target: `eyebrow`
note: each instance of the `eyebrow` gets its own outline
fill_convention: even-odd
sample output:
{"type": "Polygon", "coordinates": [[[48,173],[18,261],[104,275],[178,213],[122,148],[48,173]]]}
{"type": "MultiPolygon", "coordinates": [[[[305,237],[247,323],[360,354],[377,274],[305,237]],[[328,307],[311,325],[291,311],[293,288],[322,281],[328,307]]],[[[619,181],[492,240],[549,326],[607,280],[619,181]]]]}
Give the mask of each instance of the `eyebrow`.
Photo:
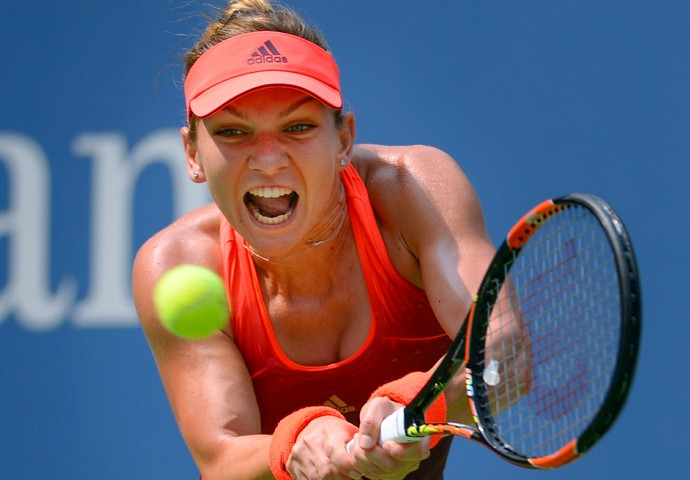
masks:
{"type": "Polygon", "coordinates": [[[318,101],[313,97],[309,95],[305,95],[303,98],[299,99],[279,113],[280,116],[286,116],[293,112],[303,105],[312,102],[318,101]]]}
{"type": "MultiPolygon", "coordinates": [[[[305,94],[304,97],[301,98],[289,105],[279,113],[279,117],[284,117],[288,115],[296,110],[305,104],[312,102],[318,102],[314,97],[305,94]]],[[[230,105],[223,108],[223,110],[243,120],[247,120],[247,115],[230,105]]]]}

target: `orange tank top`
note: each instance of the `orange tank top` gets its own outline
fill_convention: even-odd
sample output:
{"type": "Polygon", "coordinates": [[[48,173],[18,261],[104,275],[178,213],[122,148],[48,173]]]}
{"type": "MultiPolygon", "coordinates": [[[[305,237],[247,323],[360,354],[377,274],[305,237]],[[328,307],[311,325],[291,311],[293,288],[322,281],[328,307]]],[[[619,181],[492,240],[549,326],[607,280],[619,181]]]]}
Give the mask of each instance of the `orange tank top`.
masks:
{"type": "Polygon", "coordinates": [[[262,297],[252,256],[244,246],[244,239],[224,220],[221,229],[221,246],[224,263],[224,279],[233,312],[231,322],[234,339],[244,358],[252,380],[261,415],[262,433],[271,434],[281,418],[304,406],[326,405],[338,409],[356,426],[359,422],[359,411],[374,389],[411,371],[428,370],[445,352],[451,342],[436,320],[424,291],[405,280],[395,269],[390,260],[376,222],[365,185],[352,165],[340,175],[347,194],[348,210],[368,292],[372,317],[368,338],[356,354],[337,363],[320,366],[304,366],[291,361],[282,351],[276,338],[262,297]]]}

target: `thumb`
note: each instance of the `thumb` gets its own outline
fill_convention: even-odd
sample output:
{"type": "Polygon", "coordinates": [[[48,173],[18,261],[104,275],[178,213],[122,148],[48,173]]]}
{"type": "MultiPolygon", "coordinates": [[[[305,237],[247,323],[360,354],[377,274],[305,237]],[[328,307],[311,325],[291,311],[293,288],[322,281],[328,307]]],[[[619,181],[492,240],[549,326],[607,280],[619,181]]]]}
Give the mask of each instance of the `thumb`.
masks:
{"type": "Polygon", "coordinates": [[[358,444],[363,450],[371,450],[379,444],[381,429],[381,423],[386,416],[403,407],[403,406],[383,397],[374,397],[365,405],[360,414],[360,420],[358,444]]]}

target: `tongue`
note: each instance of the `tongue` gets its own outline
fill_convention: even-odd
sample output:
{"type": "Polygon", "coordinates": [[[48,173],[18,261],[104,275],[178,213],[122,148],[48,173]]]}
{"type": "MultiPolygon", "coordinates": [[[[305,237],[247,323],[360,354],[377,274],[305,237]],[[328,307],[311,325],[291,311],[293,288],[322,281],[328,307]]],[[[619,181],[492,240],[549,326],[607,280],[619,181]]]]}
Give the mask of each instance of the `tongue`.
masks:
{"type": "Polygon", "coordinates": [[[252,203],[260,210],[261,214],[267,217],[275,217],[284,214],[288,211],[290,203],[290,195],[285,195],[277,198],[268,198],[252,196],[252,203]]]}

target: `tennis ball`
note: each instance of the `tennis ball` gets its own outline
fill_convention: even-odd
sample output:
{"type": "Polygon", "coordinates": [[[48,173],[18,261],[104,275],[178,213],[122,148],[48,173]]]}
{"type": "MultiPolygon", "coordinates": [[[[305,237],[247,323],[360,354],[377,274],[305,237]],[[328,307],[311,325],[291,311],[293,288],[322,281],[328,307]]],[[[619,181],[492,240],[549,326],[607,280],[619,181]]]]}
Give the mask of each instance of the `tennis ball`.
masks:
{"type": "Polygon", "coordinates": [[[225,286],[221,278],[214,272],[208,268],[189,264],[184,264],[172,268],[163,274],[154,288],[153,299],[156,312],[163,326],[169,331],[180,337],[195,340],[209,337],[227,324],[229,317],[229,311],[225,291],[225,286]]]}

